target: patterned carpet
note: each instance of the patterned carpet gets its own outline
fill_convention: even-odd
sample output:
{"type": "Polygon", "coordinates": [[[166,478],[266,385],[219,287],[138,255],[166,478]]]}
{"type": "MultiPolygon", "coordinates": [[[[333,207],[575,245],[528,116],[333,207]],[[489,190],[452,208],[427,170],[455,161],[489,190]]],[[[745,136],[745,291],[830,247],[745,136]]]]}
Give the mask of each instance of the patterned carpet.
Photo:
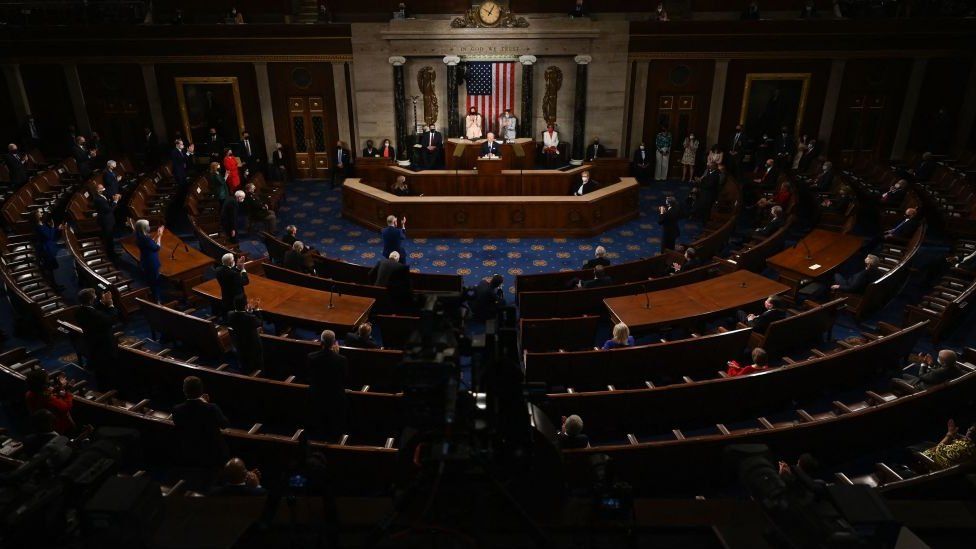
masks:
{"type": "MultiPolygon", "coordinates": [[[[411,269],[422,272],[462,274],[467,286],[495,273],[506,275],[506,284],[514,294],[514,275],[577,269],[594,254],[594,250],[599,244],[605,247],[612,262],[619,263],[658,254],[660,246],[660,228],[657,222],[656,208],[663,203],[666,194],[675,194],[682,201],[689,188],[675,180],[642,188],[640,192],[640,217],[593,238],[513,238],[507,239],[475,238],[440,238],[410,239],[406,246],[411,269]]],[[[340,189],[330,190],[324,182],[297,182],[289,184],[287,199],[278,212],[279,230],[291,223],[299,228],[299,238],[331,257],[337,257],[350,262],[369,265],[378,260],[382,247],[379,234],[343,218],[341,214],[341,193],[340,189]]],[[[696,237],[700,229],[699,223],[684,221],[680,241],[690,241],[696,237]]],[[[246,244],[246,250],[259,254],[265,253],[262,245],[251,242],[246,244]]]]}

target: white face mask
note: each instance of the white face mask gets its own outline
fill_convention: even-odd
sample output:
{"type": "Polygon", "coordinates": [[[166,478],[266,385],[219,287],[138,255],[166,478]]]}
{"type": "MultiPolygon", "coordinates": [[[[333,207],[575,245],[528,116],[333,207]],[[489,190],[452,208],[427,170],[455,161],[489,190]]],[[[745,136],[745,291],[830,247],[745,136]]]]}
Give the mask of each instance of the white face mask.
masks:
{"type": "Polygon", "coordinates": [[[582,181],[584,184],[588,182],[588,177],[584,177],[583,176],[582,181]]]}
{"type": "Polygon", "coordinates": [[[645,150],[645,146],[641,145],[640,148],[640,150],[645,150]]]}

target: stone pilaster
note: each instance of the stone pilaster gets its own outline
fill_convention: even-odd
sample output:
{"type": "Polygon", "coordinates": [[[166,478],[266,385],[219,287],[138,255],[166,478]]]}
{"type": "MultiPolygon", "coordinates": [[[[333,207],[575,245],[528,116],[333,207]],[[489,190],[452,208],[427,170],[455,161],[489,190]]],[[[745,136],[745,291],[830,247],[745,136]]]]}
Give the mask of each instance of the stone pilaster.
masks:
{"type": "Polygon", "coordinates": [[[404,66],[406,59],[401,56],[390,56],[389,61],[393,67],[394,96],[396,145],[397,150],[401,158],[409,158],[409,154],[406,149],[410,146],[408,136],[406,124],[406,95],[404,75],[404,66]]]}
{"type": "Polygon", "coordinates": [[[586,106],[588,65],[591,61],[592,57],[588,55],[577,55],[574,59],[577,68],[576,75],[573,130],[572,159],[574,163],[577,161],[582,162],[584,157],[585,143],[586,106]]]}
{"type": "Polygon", "coordinates": [[[77,65],[73,64],[65,64],[63,67],[70,99],[72,105],[78,132],[85,135],[90,135],[92,131],[91,125],[86,105],[77,65]]]}
{"type": "Polygon", "coordinates": [[[830,76],[829,76],[826,95],[819,128],[817,135],[817,139],[821,144],[828,143],[831,137],[839,105],[839,100],[846,64],[846,60],[842,59],[836,59],[832,61],[830,76]]]}
{"type": "Polygon", "coordinates": [[[18,123],[24,123],[27,118],[31,113],[29,99],[25,89],[21,73],[17,64],[6,64],[2,66],[4,76],[6,81],[14,112],[18,123]]]}
{"type": "Polygon", "coordinates": [[[890,159],[900,159],[904,154],[908,143],[909,135],[914,118],[921,92],[921,88],[924,81],[928,59],[918,58],[913,62],[901,114],[892,146],[890,159]]]}
{"type": "Polygon", "coordinates": [[[720,143],[721,122],[724,106],[724,99],[729,63],[729,59],[717,59],[715,62],[712,88],[709,109],[708,122],[706,130],[706,143],[720,143]]]}
{"type": "Polygon", "coordinates": [[[277,140],[274,119],[272,96],[270,88],[269,76],[266,62],[253,62],[254,66],[258,93],[259,103],[261,108],[262,132],[267,157],[270,161],[270,155],[276,148],[276,144],[277,140]]]}
{"type": "Polygon", "coordinates": [[[533,137],[533,121],[534,117],[533,112],[533,83],[534,65],[537,61],[537,57],[532,55],[522,55],[518,60],[521,65],[522,74],[521,97],[521,108],[518,114],[519,118],[518,137],[533,137]]]}
{"type": "Polygon", "coordinates": [[[447,132],[447,136],[455,136],[462,135],[463,133],[459,112],[458,79],[458,72],[457,67],[460,62],[460,57],[455,55],[449,55],[442,58],[447,67],[447,76],[446,80],[447,90],[448,125],[447,132]]]}
{"type": "Polygon", "coordinates": [[[140,66],[142,73],[147,100],[149,107],[151,121],[153,130],[161,143],[172,145],[169,142],[171,136],[167,134],[167,130],[162,110],[157,78],[153,64],[141,64],[140,66]]]}

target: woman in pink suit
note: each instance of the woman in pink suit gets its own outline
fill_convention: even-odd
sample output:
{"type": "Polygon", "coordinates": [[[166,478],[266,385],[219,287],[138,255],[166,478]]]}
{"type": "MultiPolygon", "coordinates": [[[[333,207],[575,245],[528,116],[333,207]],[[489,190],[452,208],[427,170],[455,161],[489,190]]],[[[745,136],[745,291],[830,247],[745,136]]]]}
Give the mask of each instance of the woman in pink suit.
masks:
{"type": "Polygon", "coordinates": [[[229,196],[232,196],[239,189],[241,185],[239,169],[239,164],[231,149],[228,148],[224,150],[223,165],[226,172],[226,184],[229,190],[229,196]]]}

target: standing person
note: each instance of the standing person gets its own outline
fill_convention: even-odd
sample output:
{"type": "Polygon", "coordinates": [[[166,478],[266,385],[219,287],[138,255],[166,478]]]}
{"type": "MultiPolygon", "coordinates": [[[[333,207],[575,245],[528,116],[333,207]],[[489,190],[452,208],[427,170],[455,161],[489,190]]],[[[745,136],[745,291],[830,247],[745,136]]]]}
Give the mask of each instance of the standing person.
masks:
{"type": "Polygon", "coordinates": [[[224,314],[232,310],[237,299],[247,303],[245,288],[249,283],[249,279],[244,262],[244,256],[237,256],[236,261],[233,253],[227,253],[222,256],[220,265],[215,268],[215,277],[221,289],[221,301],[224,314]]]}
{"type": "Polygon", "coordinates": [[[728,149],[728,162],[734,175],[739,175],[739,171],[741,166],[742,156],[745,144],[746,138],[741,124],[737,124],[728,149]]]}
{"type": "Polygon", "coordinates": [[[230,243],[238,243],[239,231],[239,218],[240,210],[247,194],[244,191],[238,190],[234,194],[232,199],[225,200],[221,208],[220,215],[220,220],[221,226],[230,243]]]}
{"type": "Polygon", "coordinates": [[[694,175],[694,169],[700,143],[692,131],[683,141],[683,152],[681,162],[683,168],[682,179],[683,182],[691,182],[694,175]]]}
{"type": "Polygon", "coordinates": [[[670,155],[672,144],[672,137],[667,127],[662,125],[655,139],[656,156],[655,173],[655,181],[663,181],[668,178],[670,155]]]}
{"type": "Polygon", "coordinates": [[[331,175],[330,186],[332,189],[342,186],[351,166],[350,154],[341,141],[337,141],[335,151],[333,154],[333,159],[334,163],[331,175]]]}
{"type": "Polygon", "coordinates": [[[59,435],[69,435],[75,431],[75,422],[71,414],[71,410],[73,406],[73,395],[70,391],[68,381],[63,373],[58,375],[54,384],[50,382],[49,374],[43,369],[37,366],[25,374],[27,389],[25,400],[28,411],[33,414],[40,410],[46,410],[52,414],[54,419],[53,428],[59,435]]]}
{"type": "Polygon", "coordinates": [[[483,135],[483,117],[473,105],[469,110],[469,114],[465,118],[465,137],[470,140],[480,139],[483,135]]]}
{"type": "Polygon", "coordinates": [[[558,149],[560,141],[558,132],[555,131],[553,124],[548,124],[546,129],[543,133],[543,153],[546,160],[546,164],[548,168],[554,167],[557,163],[560,154],[558,149]]]}
{"type": "Polygon", "coordinates": [[[247,170],[255,171],[258,161],[258,157],[251,142],[249,132],[246,130],[242,132],[240,149],[239,153],[239,157],[241,161],[241,167],[247,170]]]}
{"type": "Polygon", "coordinates": [[[104,291],[99,300],[94,289],[87,288],[80,291],[78,295],[80,306],[76,313],[76,321],[83,333],[83,337],[88,353],[88,366],[94,374],[98,387],[102,390],[107,390],[113,387],[111,371],[117,361],[117,344],[114,332],[114,326],[117,319],[117,314],[110,291],[104,291]]]}
{"type": "Polygon", "coordinates": [[[18,189],[26,183],[28,179],[26,171],[24,166],[27,160],[27,155],[20,155],[16,144],[10,143],[7,152],[3,157],[3,162],[8,170],[9,180],[11,185],[14,190],[18,189]]]}
{"type": "Polygon", "coordinates": [[[147,219],[139,219],[135,224],[136,242],[140,252],[139,262],[151,291],[155,303],[161,303],[161,282],[159,253],[162,237],[165,230],[163,224],[158,227],[154,234],[150,235],[150,225],[147,219]]]}
{"type": "Polygon", "coordinates": [[[659,207],[659,215],[658,224],[662,226],[661,249],[661,253],[668,249],[675,250],[676,241],[680,234],[679,224],[680,214],[677,205],[677,199],[673,196],[668,196],[665,201],[665,205],[659,207]]]}
{"type": "Polygon", "coordinates": [[[711,211],[720,191],[721,187],[720,180],[721,176],[716,163],[709,162],[707,166],[706,171],[699,179],[697,184],[699,192],[698,200],[696,201],[694,215],[701,218],[703,223],[707,223],[710,217],[711,211]]]}
{"type": "Polygon", "coordinates": [[[395,147],[392,146],[389,139],[384,139],[380,150],[379,156],[383,158],[387,158],[395,161],[396,157],[396,152],[395,147]]]}
{"type": "Polygon", "coordinates": [[[101,237],[108,257],[112,262],[117,259],[114,243],[115,209],[121,196],[117,194],[110,196],[106,195],[105,188],[103,184],[99,182],[96,186],[96,192],[93,196],[93,205],[96,215],[96,220],[99,226],[101,237]]]}
{"type": "Polygon", "coordinates": [[[174,406],[172,416],[178,461],[184,465],[216,470],[227,459],[229,452],[224,439],[222,429],[228,426],[229,422],[219,406],[210,402],[210,398],[204,391],[201,378],[190,376],[183,381],[183,390],[185,401],[174,406]]]}
{"type": "Polygon", "coordinates": [[[232,339],[242,373],[248,374],[264,369],[263,350],[260,335],[263,323],[258,306],[250,307],[245,299],[239,297],[234,300],[234,309],[227,314],[228,324],[232,330],[232,339]]]}
{"type": "Polygon", "coordinates": [[[229,194],[234,194],[239,190],[241,185],[240,170],[240,164],[230,148],[225,148],[223,156],[223,166],[225,170],[225,179],[229,194]]]}
{"type": "Polygon", "coordinates": [[[308,354],[308,379],[310,399],[315,417],[311,419],[311,424],[316,426],[323,435],[332,438],[343,434],[346,424],[348,404],[345,390],[348,365],[347,359],[339,353],[339,346],[335,333],[331,330],[324,330],[320,335],[320,350],[308,354]]]}
{"type": "Polygon", "coordinates": [[[57,255],[57,243],[59,230],[63,230],[65,226],[63,222],[57,229],[53,223],[53,219],[49,217],[45,219],[44,210],[39,208],[34,211],[35,222],[34,226],[35,232],[35,248],[39,267],[45,279],[49,282],[51,286],[60,291],[65,289],[56,283],[54,273],[58,266],[57,255]]]}
{"type": "Polygon", "coordinates": [[[515,141],[517,134],[517,118],[511,114],[511,108],[506,108],[498,120],[498,132],[501,136],[502,140],[509,143],[515,141]]]}
{"type": "Polygon", "coordinates": [[[401,264],[406,262],[406,256],[403,243],[406,239],[406,218],[404,217],[400,220],[399,225],[396,216],[390,214],[387,218],[387,226],[381,232],[381,236],[383,243],[383,248],[382,257],[388,257],[393,252],[398,252],[401,264]]]}
{"type": "Polygon", "coordinates": [[[645,182],[650,172],[651,157],[649,152],[647,151],[645,143],[641,142],[636,150],[635,150],[632,161],[632,172],[638,181],[642,183],[645,182]]]}
{"type": "Polygon", "coordinates": [[[79,174],[81,175],[82,179],[87,179],[92,173],[91,162],[93,155],[87,146],[85,137],[79,135],[74,137],[74,143],[71,149],[71,155],[75,160],[79,174]]]}
{"type": "Polygon", "coordinates": [[[380,260],[368,273],[368,280],[372,285],[385,287],[391,303],[395,309],[405,311],[410,310],[413,302],[413,296],[410,281],[410,271],[406,264],[401,263],[402,259],[400,252],[392,251],[388,257],[380,260]]]}
{"type": "Polygon", "coordinates": [[[174,142],[174,147],[170,154],[171,168],[174,179],[178,189],[182,189],[186,186],[187,173],[189,165],[189,160],[187,151],[185,151],[182,139],[176,139],[174,142]]]}
{"type": "Polygon", "coordinates": [[[715,144],[710,149],[706,159],[706,163],[714,163],[716,166],[724,164],[724,154],[719,145],[715,144]]]}
{"type": "Polygon", "coordinates": [[[276,143],[275,148],[271,156],[271,162],[270,177],[272,182],[282,182],[286,179],[287,173],[287,167],[283,151],[283,147],[281,143],[276,143]]]}
{"type": "Polygon", "coordinates": [[[224,142],[218,135],[216,128],[210,127],[205,146],[205,151],[209,156],[212,161],[219,161],[224,149],[224,142]]]}
{"type": "Polygon", "coordinates": [[[435,167],[438,161],[441,147],[443,146],[443,139],[441,133],[437,131],[434,124],[429,124],[429,130],[421,135],[420,143],[422,147],[421,152],[421,158],[422,166],[426,169],[431,169],[435,167]]]}
{"type": "Polygon", "coordinates": [[[207,178],[209,189],[213,196],[222,206],[229,196],[228,189],[225,178],[220,172],[220,162],[210,162],[207,178]]]}
{"type": "Polygon", "coordinates": [[[480,152],[481,157],[492,158],[499,158],[501,154],[500,144],[495,140],[495,136],[492,132],[488,132],[486,136],[486,141],[481,145],[480,152]]]}

